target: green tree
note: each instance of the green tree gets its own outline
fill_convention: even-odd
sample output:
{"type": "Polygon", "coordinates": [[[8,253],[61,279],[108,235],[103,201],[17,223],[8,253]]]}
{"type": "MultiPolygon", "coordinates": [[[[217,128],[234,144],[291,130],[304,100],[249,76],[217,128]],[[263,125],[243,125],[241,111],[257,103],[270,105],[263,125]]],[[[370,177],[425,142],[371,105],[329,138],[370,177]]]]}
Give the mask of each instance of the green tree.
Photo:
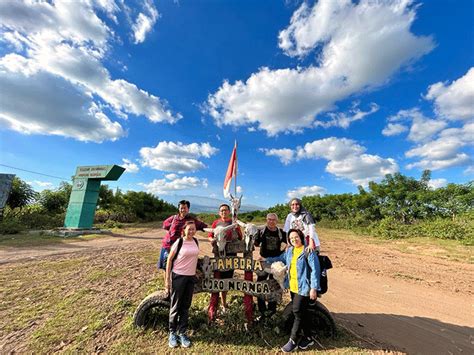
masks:
{"type": "Polygon", "coordinates": [[[437,215],[448,216],[454,221],[459,214],[466,212],[474,208],[474,185],[472,181],[470,183],[463,185],[450,183],[445,187],[436,189],[433,193],[433,203],[436,208],[437,215]]]}
{"type": "Polygon", "coordinates": [[[110,190],[108,185],[104,184],[105,185],[100,185],[99,192],[98,202],[97,204],[99,208],[104,209],[108,209],[115,203],[115,199],[114,194],[112,189],[111,188],[110,190]]]}
{"type": "Polygon", "coordinates": [[[399,173],[393,175],[389,174],[379,183],[369,182],[369,188],[371,193],[375,198],[376,203],[380,206],[380,211],[384,217],[392,217],[401,221],[405,224],[421,218],[426,217],[426,200],[424,197],[427,193],[429,189],[427,183],[429,180],[429,171],[423,173],[423,178],[419,181],[413,178],[405,176],[399,173]]]}
{"type": "Polygon", "coordinates": [[[45,190],[40,193],[39,202],[42,207],[49,213],[64,213],[66,210],[68,205],[72,187],[68,182],[62,182],[57,190],[45,190]]]}
{"type": "Polygon", "coordinates": [[[278,204],[274,206],[269,208],[268,210],[263,212],[264,216],[265,215],[268,213],[276,213],[280,221],[283,222],[285,221],[286,217],[290,211],[290,209],[288,205],[286,204],[278,204]]]}
{"type": "Polygon", "coordinates": [[[11,209],[22,208],[29,204],[33,203],[38,197],[38,193],[34,191],[32,187],[28,184],[19,178],[14,176],[12,183],[12,188],[8,199],[7,204],[11,209]]]}
{"type": "MultiPolygon", "coordinates": [[[[132,191],[129,191],[121,196],[122,202],[122,206],[125,210],[133,213],[140,219],[146,221],[150,221],[154,220],[159,219],[159,215],[165,212],[169,212],[173,213],[176,212],[176,207],[168,203],[149,193],[141,191],[139,192],[132,191]]],[[[118,205],[114,205],[114,208],[119,207],[118,205]]]]}

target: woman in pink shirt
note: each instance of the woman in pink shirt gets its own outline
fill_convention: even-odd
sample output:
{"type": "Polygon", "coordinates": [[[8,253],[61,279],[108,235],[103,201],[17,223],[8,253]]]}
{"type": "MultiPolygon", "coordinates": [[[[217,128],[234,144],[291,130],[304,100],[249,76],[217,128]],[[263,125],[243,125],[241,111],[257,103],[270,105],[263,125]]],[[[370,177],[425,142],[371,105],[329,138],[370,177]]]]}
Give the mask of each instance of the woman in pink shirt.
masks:
{"type": "Polygon", "coordinates": [[[192,302],[196,270],[198,260],[199,248],[197,240],[194,236],[196,232],[196,226],[194,221],[187,221],[184,227],[184,235],[181,242],[174,243],[171,248],[166,268],[165,285],[170,294],[169,333],[169,347],[174,348],[180,343],[182,347],[188,348],[192,343],[186,335],[188,323],[189,309],[192,302]]]}

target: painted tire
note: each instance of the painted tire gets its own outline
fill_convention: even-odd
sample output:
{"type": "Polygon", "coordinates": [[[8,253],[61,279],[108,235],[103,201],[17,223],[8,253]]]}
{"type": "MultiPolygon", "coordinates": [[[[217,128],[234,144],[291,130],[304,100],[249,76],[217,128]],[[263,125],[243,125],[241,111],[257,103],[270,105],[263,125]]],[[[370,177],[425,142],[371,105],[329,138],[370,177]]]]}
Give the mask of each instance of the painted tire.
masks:
{"type": "MultiPolygon", "coordinates": [[[[336,325],[334,320],[330,312],[324,305],[318,301],[314,303],[309,305],[308,310],[310,314],[310,323],[312,327],[311,330],[312,336],[323,337],[334,337],[336,334],[336,325]]],[[[289,333],[292,327],[294,318],[292,311],[292,303],[290,302],[285,308],[282,315],[284,323],[285,330],[289,333]]]]}
{"type": "Polygon", "coordinates": [[[147,296],[138,306],[134,313],[133,318],[133,323],[135,327],[146,327],[150,325],[150,323],[154,321],[151,316],[155,311],[163,311],[166,313],[166,317],[168,317],[170,303],[167,297],[167,292],[162,290],[163,291],[157,291],[147,296]]]}

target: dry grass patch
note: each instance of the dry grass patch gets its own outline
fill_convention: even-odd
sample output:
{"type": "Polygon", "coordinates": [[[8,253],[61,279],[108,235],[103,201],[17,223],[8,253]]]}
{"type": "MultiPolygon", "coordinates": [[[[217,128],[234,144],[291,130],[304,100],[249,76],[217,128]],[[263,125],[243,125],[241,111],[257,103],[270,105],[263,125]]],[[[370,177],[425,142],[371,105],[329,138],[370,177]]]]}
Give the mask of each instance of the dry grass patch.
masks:
{"type": "Polygon", "coordinates": [[[438,257],[444,259],[462,262],[474,263],[474,247],[461,244],[460,241],[439,239],[435,238],[417,237],[393,240],[379,238],[371,236],[357,234],[351,231],[345,230],[340,230],[321,228],[317,228],[318,232],[322,241],[322,245],[324,250],[324,243],[328,241],[343,241],[347,243],[352,242],[363,248],[363,244],[378,245],[405,253],[438,257]]]}

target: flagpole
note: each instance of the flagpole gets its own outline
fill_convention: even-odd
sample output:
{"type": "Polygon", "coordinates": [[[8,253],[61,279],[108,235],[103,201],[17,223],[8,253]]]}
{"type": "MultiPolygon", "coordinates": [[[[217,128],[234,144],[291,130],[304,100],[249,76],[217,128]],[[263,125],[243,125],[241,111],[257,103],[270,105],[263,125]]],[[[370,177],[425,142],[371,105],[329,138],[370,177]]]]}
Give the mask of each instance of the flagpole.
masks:
{"type": "Polygon", "coordinates": [[[234,196],[237,197],[237,170],[238,166],[237,151],[237,142],[235,139],[235,152],[236,150],[235,159],[235,170],[234,187],[234,196]]]}

